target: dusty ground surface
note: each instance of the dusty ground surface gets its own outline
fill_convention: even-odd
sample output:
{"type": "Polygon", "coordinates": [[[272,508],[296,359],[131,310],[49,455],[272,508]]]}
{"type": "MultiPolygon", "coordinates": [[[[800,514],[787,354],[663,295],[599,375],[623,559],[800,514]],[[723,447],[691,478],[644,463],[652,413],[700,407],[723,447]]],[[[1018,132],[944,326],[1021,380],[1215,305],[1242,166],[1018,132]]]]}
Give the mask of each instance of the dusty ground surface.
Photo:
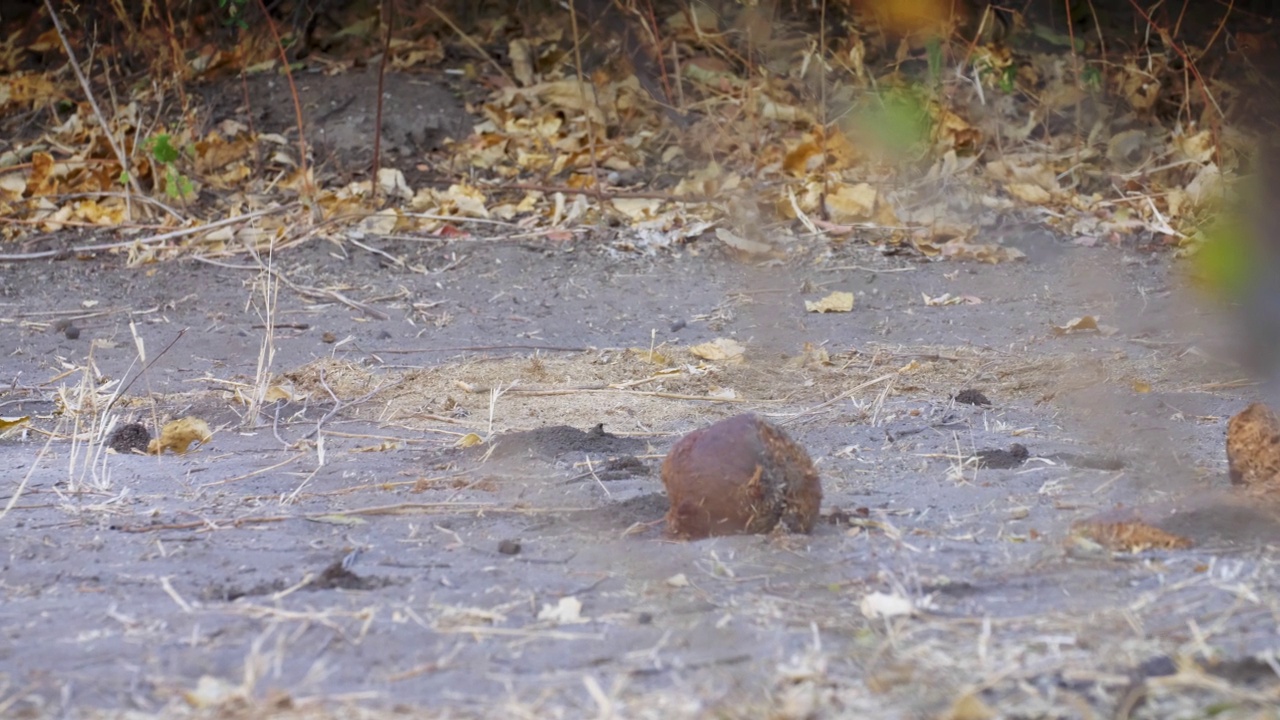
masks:
{"type": "Polygon", "coordinates": [[[1230,500],[1223,447],[1225,420],[1255,394],[1228,362],[1222,322],[1190,301],[1169,258],[1120,249],[1071,247],[1042,232],[1010,238],[1030,259],[996,266],[888,257],[860,243],[797,250],[788,261],[762,265],[734,261],[708,242],[645,256],[620,251],[605,238],[564,243],[363,241],[388,255],[320,242],[282,254],[277,267],[302,286],[338,288],[373,314],[279,290],[272,370],[291,398],[250,417],[237,393],[251,387],[266,333],[257,266],[186,261],[131,269],[110,258],[5,266],[1,414],[33,418],[0,440],[7,514],[0,520],[0,716],[69,717],[137,711],[169,717],[189,712],[325,713],[356,704],[371,713],[419,712],[454,717],[828,717],[980,717],[992,707],[1003,717],[1265,717],[1275,698],[1279,524],[1267,508],[1230,500]],[[824,519],[812,536],[734,537],[679,543],[664,538],[660,459],[681,433],[746,410],[772,418],[810,450],[825,483],[824,519]],[[215,436],[185,456],[104,453],[89,419],[147,424],[192,414],[210,422],[215,436]],[[1113,553],[1072,537],[1073,522],[1135,505],[1194,548],[1113,553]],[[55,412],[112,380],[132,383],[108,413],[55,412]],[[700,361],[688,348],[716,338],[734,338],[746,347],[741,363],[700,361]],[[838,289],[856,293],[853,313],[808,314],[803,304],[838,289]],[[1009,469],[979,464],[978,454],[1017,443],[1033,456],[1009,469]],[[1115,332],[1054,335],[1051,327],[1092,314],[1115,332]],[[981,298],[981,305],[926,306],[943,293],[981,298]],[[911,603],[914,613],[883,617],[886,597],[911,603]],[[954,403],[954,394],[979,389],[991,405],[954,403]],[[131,321],[152,363],[141,371],[131,321]],[[457,448],[468,432],[486,442],[457,448]]]}

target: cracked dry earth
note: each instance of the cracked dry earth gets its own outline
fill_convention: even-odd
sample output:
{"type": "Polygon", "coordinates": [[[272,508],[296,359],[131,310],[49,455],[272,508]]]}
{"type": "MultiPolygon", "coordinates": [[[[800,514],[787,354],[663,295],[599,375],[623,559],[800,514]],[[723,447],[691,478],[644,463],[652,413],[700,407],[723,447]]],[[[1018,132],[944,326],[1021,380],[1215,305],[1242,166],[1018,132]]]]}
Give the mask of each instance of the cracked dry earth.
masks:
{"type": "Polygon", "coordinates": [[[384,319],[282,290],[274,314],[274,384],[291,394],[247,420],[240,394],[252,384],[265,332],[255,269],[188,261],[130,269],[113,258],[6,266],[2,415],[32,418],[0,439],[7,513],[0,522],[0,717],[356,716],[527,717],[1200,717],[1265,717],[1276,691],[1278,522],[1265,506],[1231,500],[1223,446],[1226,421],[1253,397],[1231,364],[1222,320],[1187,296],[1168,257],[1071,247],[1039,234],[1018,241],[1030,260],[1002,266],[916,262],[853,245],[767,267],[732,261],[704,244],[645,257],[611,251],[609,244],[379,243],[405,267],[358,249],[316,243],[280,257],[284,273],[300,285],[338,288],[385,314],[384,319]],[[771,419],[807,448],[823,478],[823,513],[812,535],[737,536],[676,543],[663,534],[662,456],[681,434],[747,410],[771,419]],[[100,380],[132,381],[125,398],[97,419],[145,424],[196,415],[215,428],[212,440],[183,456],[111,454],[86,441],[93,413],[56,412],[84,393],[85,367],[100,380]],[[1073,535],[1072,525],[1099,514],[1137,508],[1192,547],[1112,552],[1073,535]],[[746,347],[741,363],[698,360],[690,347],[728,337],[746,347]],[[857,295],[852,313],[807,314],[803,304],[838,289],[857,295]],[[1115,332],[1056,335],[1051,328],[1091,314],[1115,332]],[[927,307],[923,297],[980,297],[982,304],[927,307]],[[150,364],[142,374],[129,322],[145,342],[150,364]]]}

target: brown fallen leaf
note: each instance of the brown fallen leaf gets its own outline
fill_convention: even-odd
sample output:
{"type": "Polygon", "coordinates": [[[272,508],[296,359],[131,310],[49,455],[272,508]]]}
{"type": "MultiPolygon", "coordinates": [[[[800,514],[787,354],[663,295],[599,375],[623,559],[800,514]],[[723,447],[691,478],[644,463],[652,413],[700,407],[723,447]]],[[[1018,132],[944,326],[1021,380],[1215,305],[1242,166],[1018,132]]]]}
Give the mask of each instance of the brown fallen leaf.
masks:
{"type": "Polygon", "coordinates": [[[1100,324],[1096,316],[1082,316],[1070,320],[1062,326],[1051,326],[1052,331],[1055,336],[1061,336],[1069,334],[1093,332],[1108,337],[1118,332],[1117,328],[1100,324]]]}

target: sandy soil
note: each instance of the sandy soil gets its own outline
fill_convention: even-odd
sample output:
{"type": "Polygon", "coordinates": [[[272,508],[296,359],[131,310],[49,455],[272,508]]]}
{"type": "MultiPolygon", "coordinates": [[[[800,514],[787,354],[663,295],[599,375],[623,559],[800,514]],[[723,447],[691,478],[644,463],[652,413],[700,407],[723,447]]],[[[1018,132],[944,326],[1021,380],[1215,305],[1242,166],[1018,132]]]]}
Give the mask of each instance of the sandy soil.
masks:
{"type": "Polygon", "coordinates": [[[460,717],[996,717],[1201,717],[1263,717],[1275,696],[1279,524],[1269,510],[1227,497],[1224,424],[1253,394],[1230,363],[1221,320],[1188,299],[1170,259],[1117,249],[1070,247],[1043,233],[1012,239],[1031,259],[997,267],[886,256],[859,243],[797,251],[789,261],[760,265],[735,261],[707,243],[645,256],[621,251],[609,238],[564,244],[459,239],[447,244],[365,240],[390,257],[318,242],[281,257],[284,275],[305,286],[334,288],[378,311],[372,315],[282,289],[274,312],[274,384],[290,396],[249,416],[241,396],[252,385],[265,335],[258,271],[189,261],[131,269],[108,257],[5,266],[1,415],[33,418],[0,440],[8,512],[0,521],[0,717],[73,717],[93,715],[350,716],[355,712],[460,717]],[[677,543],[665,538],[659,462],[681,433],[747,410],[772,418],[809,449],[824,479],[823,521],[811,536],[750,536],[677,543]],[[216,430],[211,441],[180,457],[105,453],[102,422],[156,424],[182,416],[200,416],[216,430]],[[1072,533],[1073,522],[1136,506],[1156,525],[1194,541],[1190,549],[1110,552],[1072,533]],[[701,361],[689,348],[723,336],[746,346],[742,363],[701,361]],[[853,313],[808,314],[803,304],[838,289],[856,293],[853,313]],[[1055,335],[1051,327],[1091,314],[1115,332],[1055,335]],[[977,458],[1016,443],[1032,456],[1005,469],[977,458]],[[923,298],[977,296],[982,304],[928,307],[923,298]],[[97,403],[116,382],[130,389],[107,413],[97,403]],[[954,402],[966,388],[986,395],[989,407],[954,402]],[[130,323],[148,350],[141,363],[130,323]],[[468,432],[485,442],[463,449],[468,432]]]}

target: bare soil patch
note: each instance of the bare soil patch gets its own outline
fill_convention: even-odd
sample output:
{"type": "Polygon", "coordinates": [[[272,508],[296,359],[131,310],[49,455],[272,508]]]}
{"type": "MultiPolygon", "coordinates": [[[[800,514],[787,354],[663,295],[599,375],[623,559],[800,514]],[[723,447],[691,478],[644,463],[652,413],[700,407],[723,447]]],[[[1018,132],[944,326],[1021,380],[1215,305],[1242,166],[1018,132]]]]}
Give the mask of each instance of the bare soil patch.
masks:
{"type": "Polygon", "coordinates": [[[264,329],[244,287],[254,272],[193,261],[139,269],[73,261],[9,266],[5,415],[32,414],[29,426],[0,440],[13,506],[3,519],[0,696],[5,716],[103,715],[390,716],[407,707],[447,716],[920,717],[997,707],[1002,717],[1193,717],[1214,707],[1229,717],[1261,717],[1276,701],[1276,515],[1231,497],[1223,444],[1226,421],[1249,397],[1236,368],[1215,359],[1223,323],[1190,310],[1167,260],[1027,238],[1031,263],[999,266],[910,262],[856,246],[769,266],[742,264],[695,243],[680,256],[622,254],[609,245],[481,243],[399,249],[427,271],[380,267],[370,257],[308,245],[282,257],[292,277],[317,285],[329,274],[388,318],[283,291],[278,305],[274,386],[289,393],[247,422],[237,390],[252,383],[264,329]],[[667,508],[656,468],[681,434],[748,409],[772,420],[807,448],[823,478],[823,514],[814,533],[671,542],[659,522],[667,508]],[[188,327],[109,414],[120,423],[200,415],[216,429],[213,441],[182,457],[102,453],[89,435],[70,443],[79,377],[120,381],[139,373],[130,321],[153,354],[188,327]],[[1077,522],[1123,508],[1144,508],[1146,522],[1191,539],[1191,548],[1113,552],[1074,533],[1077,522]],[[690,349],[714,338],[734,338],[746,348],[740,362],[704,361],[690,349]],[[853,313],[807,314],[803,304],[838,288],[856,294],[853,313]],[[1115,332],[1056,335],[1051,328],[1093,314],[1115,332]],[[982,305],[929,306],[921,299],[948,293],[981,297],[982,305]],[[63,318],[83,329],[75,340],[53,327],[63,318]]]}

